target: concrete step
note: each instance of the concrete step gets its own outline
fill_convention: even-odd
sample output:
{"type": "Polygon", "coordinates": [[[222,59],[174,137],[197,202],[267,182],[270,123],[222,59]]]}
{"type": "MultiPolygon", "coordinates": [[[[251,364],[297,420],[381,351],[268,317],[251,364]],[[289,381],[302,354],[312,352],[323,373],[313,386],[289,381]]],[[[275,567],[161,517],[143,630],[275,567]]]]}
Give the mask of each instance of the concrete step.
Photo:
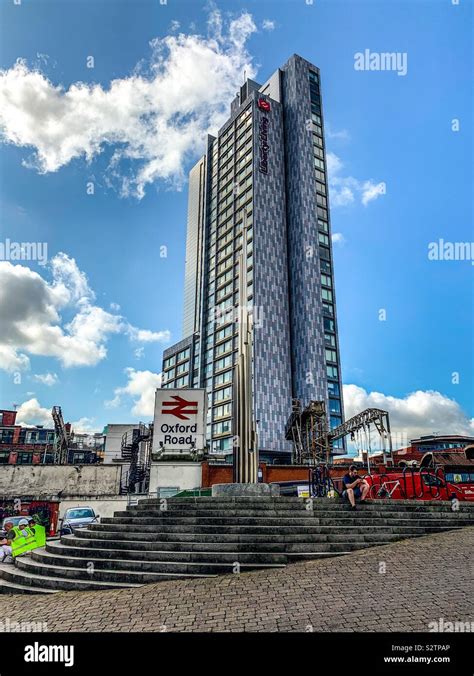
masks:
{"type": "Polygon", "coordinates": [[[294,563],[305,560],[328,559],[326,558],[344,556],[350,554],[353,550],[344,550],[339,552],[331,550],[327,552],[318,552],[312,551],[296,553],[292,553],[288,554],[288,564],[294,563]]]}
{"type": "Polygon", "coordinates": [[[37,561],[32,558],[18,558],[17,565],[20,571],[36,575],[41,580],[45,575],[51,578],[58,577],[65,579],[85,582],[104,583],[118,583],[124,585],[138,585],[165,580],[187,577],[214,577],[216,574],[202,573],[178,573],[168,572],[164,573],[135,570],[122,570],[111,568],[101,569],[96,565],[88,569],[66,566],[60,566],[52,563],[48,564],[37,561]]]}
{"type": "MultiPolygon", "coordinates": [[[[144,525],[122,524],[114,522],[109,524],[94,524],[89,527],[88,532],[105,532],[119,534],[136,534],[140,536],[160,534],[186,533],[213,534],[281,534],[307,533],[312,534],[323,534],[347,531],[353,533],[378,532],[399,533],[410,534],[439,532],[443,530],[460,528],[459,524],[453,525],[417,525],[416,523],[408,525],[375,525],[371,523],[351,525],[312,525],[309,521],[303,524],[297,523],[289,525],[268,525],[264,524],[256,525],[241,525],[233,523],[214,525],[208,525],[181,523],[170,525],[163,523],[155,525],[144,525]]],[[[83,529],[74,529],[75,534],[83,529]]]]}
{"type": "Polygon", "coordinates": [[[27,594],[47,594],[56,593],[60,590],[49,589],[36,587],[36,588],[17,583],[0,578],[0,594],[6,595],[27,594]]]}
{"type": "Polygon", "coordinates": [[[75,536],[91,539],[115,541],[119,539],[134,542],[200,542],[212,542],[216,543],[229,542],[245,542],[258,543],[311,541],[320,542],[325,541],[342,542],[351,540],[358,541],[368,541],[381,539],[388,540],[396,540],[401,538],[425,534],[423,528],[409,535],[406,531],[399,533],[389,533],[385,531],[366,533],[366,531],[359,533],[344,528],[336,535],[331,529],[328,533],[291,531],[287,533],[276,532],[268,533],[241,533],[237,532],[231,533],[222,532],[216,533],[205,533],[201,532],[193,533],[186,532],[158,533],[141,533],[122,531],[114,531],[75,529],[75,536]]]}
{"type": "MultiPolygon", "coordinates": [[[[188,542],[175,541],[169,542],[148,542],[117,540],[107,540],[76,538],[72,536],[63,536],[60,543],[81,555],[83,550],[90,552],[95,550],[106,551],[129,551],[135,553],[169,553],[179,556],[184,553],[200,552],[209,556],[221,553],[236,552],[258,554],[272,553],[277,554],[283,554],[294,551],[305,551],[310,550],[326,552],[330,550],[341,551],[368,547],[373,544],[361,541],[355,542],[345,539],[343,543],[335,542],[321,542],[313,538],[313,542],[297,541],[296,543],[279,541],[269,543],[265,541],[249,542],[204,542],[200,541],[188,542]]],[[[388,544],[389,540],[377,539],[374,544],[388,544]]]]}
{"type": "Polygon", "coordinates": [[[322,518],[345,518],[357,516],[361,518],[368,518],[372,517],[389,518],[401,517],[408,518],[417,518],[423,515],[427,518],[445,518],[474,519],[474,511],[466,510],[456,512],[449,509],[401,509],[391,508],[377,509],[365,504],[358,504],[356,510],[347,505],[343,505],[339,508],[291,509],[280,510],[260,509],[200,509],[196,508],[182,509],[171,508],[163,510],[152,507],[148,509],[128,509],[115,512],[113,518],[130,517],[193,518],[205,517],[226,518],[242,517],[257,518],[304,518],[310,516],[322,518]]]}
{"type": "Polygon", "coordinates": [[[164,500],[173,504],[182,504],[186,505],[196,503],[203,505],[212,504],[246,504],[257,503],[261,505],[266,505],[277,504],[281,505],[300,504],[303,498],[288,496],[280,496],[276,497],[268,496],[250,496],[248,497],[224,496],[217,497],[205,496],[200,497],[195,496],[191,497],[176,497],[164,498],[146,498],[138,501],[138,505],[162,504],[164,500]]]}
{"type": "Polygon", "coordinates": [[[398,508],[394,503],[378,509],[376,505],[358,502],[356,510],[352,510],[348,503],[342,503],[337,507],[327,505],[323,506],[313,504],[313,508],[309,505],[294,506],[289,509],[272,508],[260,509],[249,506],[222,508],[210,505],[206,509],[196,505],[187,507],[167,505],[166,509],[161,509],[157,506],[150,506],[146,509],[135,506],[114,512],[114,517],[172,516],[174,518],[199,517],[247,517],[256,518],[260,517],[285,518],[303,517],[307,515],[317,516],[322,518],[337,517],[342,518],[356,515],[368,517],[376,515],[387,518],[397,515],[407,518],[411,517],[416,518],[423,514],[426,518],[435,517],[442,518],[446,517],[469,518],[474,518],[474,510],[467,509],[458,511],[442,508],[416,509],[398,508]]]}
{"type": "Polygon", "coordinates": [[[227,542],[217,541],[213,538],[207,542],[197,540],[193,541],[182,541],[178,539],[167,541],[148,541],[117,539],[115,538],[107,539],[80,537],[72,535],[61,536],[61,544],[74,546],[78,548],[89,547],[106,549],[110,548],[124,549],[138,551],[174,551],[178,552],[183,551],[233,551],[234,546],[238,547],[239,551],[280,552],[285,552],[285,543],[277,541],[268,543],[260,540],[258,544],[258,550],[254,550],[252,543],[227,542]]]}
{"type": "Polygon", "coordinates": [[[377,539],[368,542],[360,541],[329,542],[304,542],[288,543],[286,546],[286,555],[288,556],[309,553],[349,553],[356,550],[365,549],[375,546],[381,546],[392,543],[393,540],[377,539]]]}
{"type": "MultiPolygon", "coordinates": [[[[170,503],[177,504],[189,504],[198,503],[202,505],[211,504],[234,504],[238,505],[255,503],[262,504],[277,504],[281,505],[296,504],[303,502],[308,498],[292,496],[249,496],[245,497],[239,496],[221,496],[217,497],[205,496],[197,497],[199,496],[181,497],[174,496],[167,498],[159,498],[151,497],[140,499],[137,505],[162,504],[164,500],[170,503]]],[[[367,499],[368,504],[396,504],[401,506],[414,504],[414,499],[404,499],[398,500],[385,498],[383,499],[367,499]]],[[[417,501],[429,505],[445,504],[450,505],[450,501],[445,501],[434,499],[429,500],[417,501]]],[[[337,503],[339,499],[323,498],[313,498],[314,502],[319,504],[332,503],[337,503]]]]}
{"type": "Polygon", "coordinates": [[[264,513],[273,512],[277,514],[290,514],[293,512],[305,512],[307,508],[304,503],[303,502],[287,505],[266,505],[250,504],[244,505],[226,504],[216,504],[200,505],[192,504],[188,505],[178,504],[177,505],[166,503],[160,506],[156,504],[146,505],[138,505],[128,506],[125,511],[128,513],[141,513],[145,512],[156,513],[168,511],[175,511],[180,513],[194,511],[198,511],[206,513],[210,511],[214,511],[218,513],[231,512],[231,511],[240,512],[264,513]]]}
{"type": "Polygon", "coordinates": [[[154,516],[119,516],[102,518],[100,524],[105,525],[115,524],[126,525],[131,525],[138,528],[142,526],[173,525],[261,525],[267,526],[306,525],[349,526],[361,524],[388,525],[394,526],[401,525],[453,525],[457,526],[474,525],[474,516],[464,514],[457,516],[445,515],[441,518],[436,514],[429,514],[402,516],[396,512],[387,516],[372,515],[371,513],[350,513],[339,515],[323,517],[309,513],[291,517],[259,516],[236,516],[227,514],[218,516],[197,516],[193,515],[177,516],[173,512],[154,516]]]}
{"type": "Polygon", "coordinates": [[[246,564],[258,563],[279,564],[286,564],[286,554],[278,552],[239,551],[219,551],[217,544],[215,550],[191,551],[181,550],[177,551],[169,550],[159,550],[149,551],[140,549],[102,548],[69,546],[59,543],[47,544],[45,549],[47,553],[59,556],[87,558],[91,560],[102,559],[119,559],[136,561],[194,563],[232,563],[236,561],[246,564]]]}
{"type": "MultiPolygon", "coordinates": [[[[130,543],[118,543],[117,548],[96,546],[84,547],[76,547],[59,544],[53,546],[47,545],[46,552],[61,556],[84,558],[91,560],[101,559],[106,560],[115,559],[164,562],[169,561],[180,562],[219,563],[223,562],[228,563],[238,562],[248,564],[256,563],[263,564],[286,564],[290,555],[302,555],[306,552],[316,552],[326,556],[332,553],[344,553],[371,546],[373,543],[360,543],[347,542],[345,543],[300,543],[283,545],[282,551],[252,551],[252,546],[236,543],[227,546],[224,552],[222,545],[213,545],[211,550],[204,544],[198,549],[186,549],[180,543],[179,550],[162,549],[148,550],[126,548],[130,543]]],[[[387,544],[383,540],[376,544],[387,544]]]]}
{"type": "MultiPolygon", "coordinates": [[[[126,508],[131,511],[158,509],[164,505],[169,509],[185,510],[190,509],[214,509],[221,510],[236,509],[269,510],[274,509],[281,510],[306,509],[308,498],[291,498],[287,497],[273,498],[217,498],[203,497],[201,498],[168,498],[164,502],[156,499],[142,500],[136,505],[126,508]]],[[[422,501],[408,500],[368,500],[360,507],[369,510],[379,510],[416,511],[420,512],[427,511],[441,511],[452,512],[451,503],[447,501],[429,500],[422,501]]],[[[349,510],[349,505],[345,500],[322,498],[313,498],[312,503],[312,509],[349,510]]],[[[460,512],[474,512],[474,503],[460,502],[460,512]]]]}
{"type": "MultiPolygon", "coordinates": [[[[26,570],[15,565],[7,569],[0,569],[0,576],[7,584],[12,583],[25,588],[32,593],[38,593],[52,591],[73,591],[106,590],[142,586],[139,584],[135,584],[131,583],[127,584],[119,583],[75,579],[69,579],[65,576],[49,575],[45,567],[40,573],[26,570]]],[[[55,572],[61,572],[61,569],[55,569],[55,572]]]]}
{"type": "Polygon", "coordinates": [[[227,561],[212,561],[204,559],[203,561],[188,561],[184,560],[176,561],[157,560],[153,561],[141,559],[118,558],[116,559],[84,558],[62,554],[52,554],[41,549],[32,553],[32,560],[50,566],[58,566],[62,569],[66,568],[77,568],[82,570],[84,576],[88,576],[88,569],[92,562],[94,573],[90,576],[95,579],[97,571],[129,572],[133,574],[138,573],[153,573],[193,576],[204,576],[233,573],[237,563],[239,572],[264,568],[284,568],[287,562],[275,562],[241,561],[238,554],[227,561]]]}

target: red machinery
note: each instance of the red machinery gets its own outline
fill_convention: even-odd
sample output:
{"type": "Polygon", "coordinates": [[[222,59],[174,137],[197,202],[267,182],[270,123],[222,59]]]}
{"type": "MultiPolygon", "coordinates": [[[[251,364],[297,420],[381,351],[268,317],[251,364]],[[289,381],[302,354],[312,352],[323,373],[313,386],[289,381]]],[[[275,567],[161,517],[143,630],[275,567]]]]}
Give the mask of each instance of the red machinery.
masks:
{"type": "Polygon", "coordinates": [[[384,468],[380,473],[367,475],[365,479],[370,485],[370,498],[414,499],[419,500],[449,500],[456,498],[460,501],[474,501],[474,446],[469,446],[462,450],[436,451],[426,453],[422,458],[419,467],[407,465],[399,468],[384,468]]]}

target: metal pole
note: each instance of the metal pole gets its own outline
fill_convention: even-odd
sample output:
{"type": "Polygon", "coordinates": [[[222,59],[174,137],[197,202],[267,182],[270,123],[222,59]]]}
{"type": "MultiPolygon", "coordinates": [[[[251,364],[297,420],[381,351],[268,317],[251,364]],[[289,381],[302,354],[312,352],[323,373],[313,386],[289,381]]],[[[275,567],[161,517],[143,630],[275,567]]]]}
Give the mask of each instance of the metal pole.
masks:
{"type": "Polygon", "coordinates": [[[239,333],[237,361],[234,368],[233,397],[233,431],[235,443],[234,448],[234,462],[233,479],[235,483],[258,483],[258,442],[253,411],[252,362],[252,342],[253,322],[247,307],[247,217],[244,213],[242,233],[242,250],[238,260],[239,276],[239,333]]]}
{"type": "Polygon", "coordinates": [[[392,443],[392,439],[390,427],[390,423],[388,411],[386,415],[387,423],[387,429],[389,444],[389,451],[392,464],[393,467],[394,465],[393,448],[392,443]]]}
{"type": "Polygon", "coordinates": [[[370,453],[371,449],[370,430],[370,425],[371,424],[367,425],[368,436],[368,440],[367,459],[367,465],[368,471],[369,477],[371,473],[370,470],[370,453]]]}
{"type": "Polygon", "coordinates": [[[384,432],[385,431],[385,427],[383,421],[383,417],[384,416],[380,415],[379,424],[380,426],[379,433],[382,439],[383,446],[382,451],[382,455],[383,465],[386,466],[386,444],[384,432]]]}

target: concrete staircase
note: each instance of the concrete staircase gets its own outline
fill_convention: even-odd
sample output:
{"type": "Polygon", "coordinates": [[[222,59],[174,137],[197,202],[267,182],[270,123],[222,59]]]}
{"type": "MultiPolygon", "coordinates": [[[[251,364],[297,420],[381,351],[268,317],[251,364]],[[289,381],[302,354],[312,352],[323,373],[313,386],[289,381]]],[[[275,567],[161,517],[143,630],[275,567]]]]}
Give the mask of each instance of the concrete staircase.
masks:
{"type": "Polygon", "coordinates": [[[450,503],[379,500],[360,505],[353,512],[346,503],[327,499],[314,499],[310,510],[304,499],[284,497],[246,498],[202,498],[168,498],[165,511],[157,499],[144,500],[86,529],[76,529],[73,534],[47,543],[45,547],[17,559],[14,566],[6,564],[0,565],[0,593],[49,593],[72,590],[102,590],[139,586],[147,583],[180,578],[213,577],[220,574],[242,572],[263,568],[280,568],[293,561],[340,556],[358,549],[390,543],[397,540],[474,525],[474,503],[462,503],[458,512],[452,512],[450,503]]]}

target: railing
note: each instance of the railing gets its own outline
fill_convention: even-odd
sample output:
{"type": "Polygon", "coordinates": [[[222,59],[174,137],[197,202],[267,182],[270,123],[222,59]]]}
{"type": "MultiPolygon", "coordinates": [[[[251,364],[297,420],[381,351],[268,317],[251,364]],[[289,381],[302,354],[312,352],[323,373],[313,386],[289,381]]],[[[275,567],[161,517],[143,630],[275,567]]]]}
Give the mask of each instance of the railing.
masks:
{"type": "Polygon", "coordinates": [[[437,468],[434,472],[432,468],[425,467],[420,469],[406,466],[403,470],[403,484],[405,497],[409,499],[422,499],[428,492],[431,498],[436,499],[440,497],[441,489],[444,479],[441,468],[437,468]],[[419,486],[417,490],[415,479],[415,474],[419,474],[419,486]],[[407,477],[410,473],[411,481],[411,491],[409,490],[407,477]]]}
{"type": "MultiPolygon", "coordinates": [[[[174,496],[183,491],[178,487],[158,487],[156,490],[156,497],[159,499],[169,498],[174,496]]],[[[154,497],[152,493],[150,495],[154,497]]]]}
{"type": "Polygon", "coordinates": [[[137,505],[139,501],[145,500],[151,497],[155,497],[147,494],[133,493],[128,493],[127,491],[127,505],[129,506],[133,506],[137,505]]]}
{"type": "Polygon", "coordinates": [[[318,466],[310,468],[309,473],[309,481],[310,497],[326,497],[331,489],[335,489],[334,483],[329,474],[329,468],[325,465],[318,465],[318,466]]]}
{"type": "Polygon", "coordinates": [[[172,487],[160,486],[162,487],[157,487],[155,491],[144,494],[138,493],[127,493],[127,504],[132,505],[136,505],[138,501],[149,500],[164,500],[179,496],[187,498],[198,498],[211,495],[211,488],[207,487],[197,487],[189,489],[183,489],[176,486],[172,487]]]}

